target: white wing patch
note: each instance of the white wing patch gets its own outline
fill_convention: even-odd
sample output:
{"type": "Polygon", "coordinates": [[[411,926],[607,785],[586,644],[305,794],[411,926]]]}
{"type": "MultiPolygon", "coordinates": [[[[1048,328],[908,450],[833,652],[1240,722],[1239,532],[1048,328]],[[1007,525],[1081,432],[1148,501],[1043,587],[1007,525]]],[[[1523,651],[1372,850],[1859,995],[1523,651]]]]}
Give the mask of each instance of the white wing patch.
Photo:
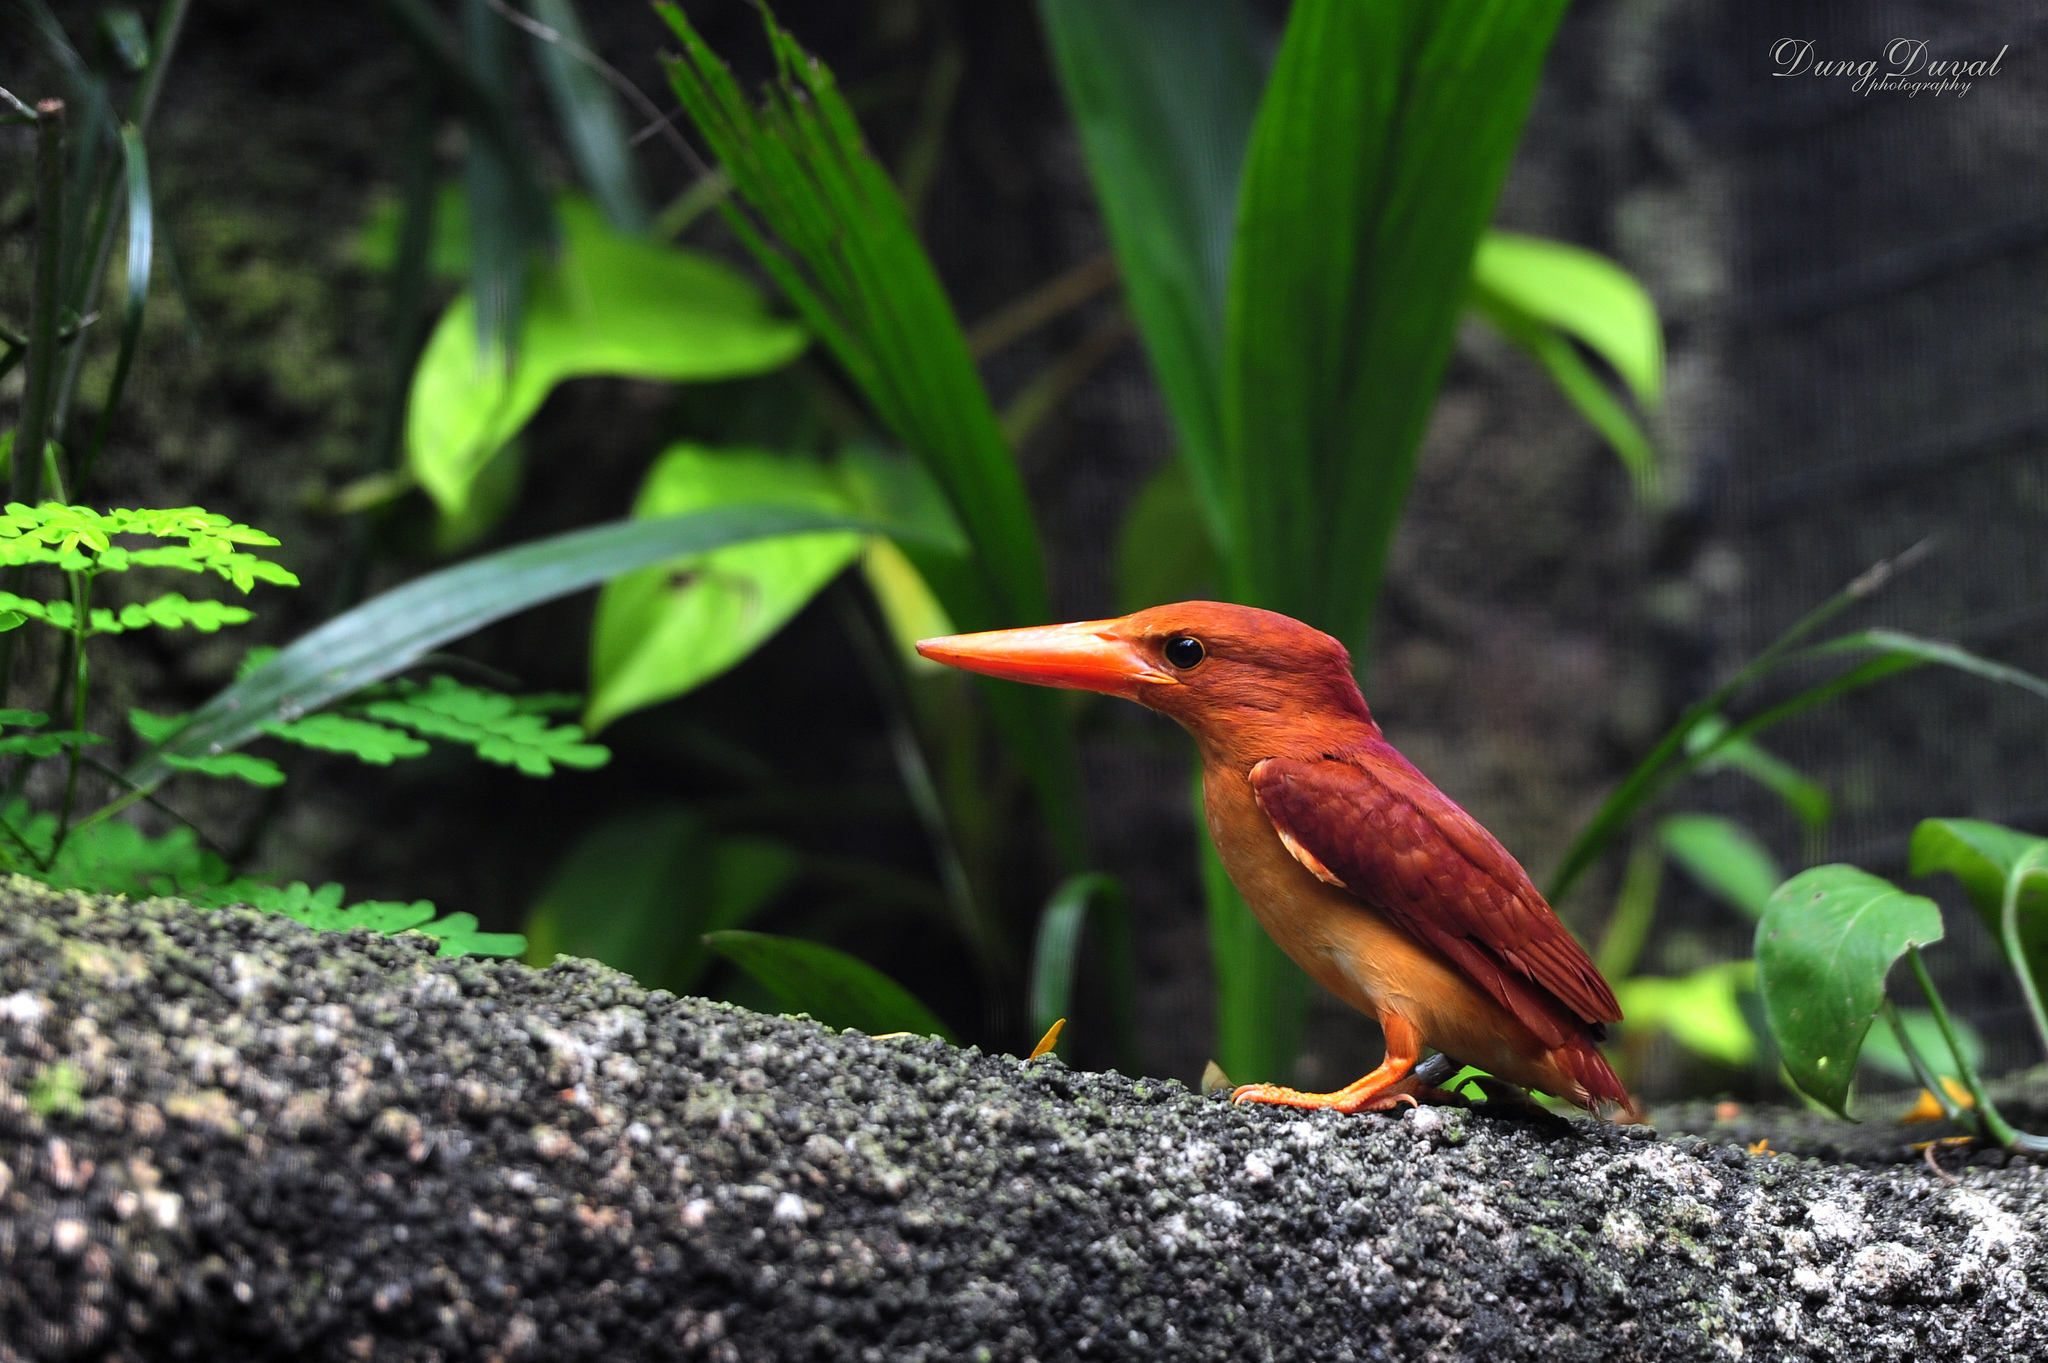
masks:
{"type": "Polygon", "coordinates": [[[1327,868],[1323,863],[1286,831],[1276,826],[1276,831],[1286,849],[1299,862],[1321,880],[1335,887],[1348,890],[1348,886],[1327,868]]]}

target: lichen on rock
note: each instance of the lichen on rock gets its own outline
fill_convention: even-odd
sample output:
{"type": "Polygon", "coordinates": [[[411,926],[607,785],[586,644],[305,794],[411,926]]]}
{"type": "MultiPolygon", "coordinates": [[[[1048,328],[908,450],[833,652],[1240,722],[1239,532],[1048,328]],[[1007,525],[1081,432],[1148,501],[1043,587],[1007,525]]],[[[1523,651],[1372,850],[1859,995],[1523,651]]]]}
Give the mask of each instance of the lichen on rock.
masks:
{"type": "Polygon", "coordinates": [[[909,1040],[879,1040],[641,989],[619,973],[573,960],[538,972],[510,962],[434,958],[427,944],[363,933],[320,936],[279,917],[57,894],[15,879],[0,904],[0,1359],[1071,1359],[1951,1358],[2036,1355],[2048,1347],[2041,1243],[2048,1186],[2035,1166],[1972,1167],[1952,1186],[1921,1165],[1854,1168],[1581,1120],[1560,1131],[1437,1108],[1355,1117],[1233,1106],[1182,1088],[909,1040]],[[35,1077],[61,1065],[75,1072],[76,1103],[36,1110],[35,1077]]]}

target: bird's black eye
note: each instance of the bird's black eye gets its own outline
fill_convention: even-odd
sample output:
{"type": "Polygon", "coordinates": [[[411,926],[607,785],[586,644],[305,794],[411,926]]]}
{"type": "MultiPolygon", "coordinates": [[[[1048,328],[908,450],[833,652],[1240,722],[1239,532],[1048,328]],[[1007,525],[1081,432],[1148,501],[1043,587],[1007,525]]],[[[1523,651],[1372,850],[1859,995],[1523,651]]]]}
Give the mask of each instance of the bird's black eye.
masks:
{"type": "Polygon", "coordinates": [[[1198,639],[1184,636],[1172,639],[1164,646],[1163,655],[1173,667],[1183,670],[1192,669],[1202,661],[1205,655],[1204,647],[1198,639]]]}

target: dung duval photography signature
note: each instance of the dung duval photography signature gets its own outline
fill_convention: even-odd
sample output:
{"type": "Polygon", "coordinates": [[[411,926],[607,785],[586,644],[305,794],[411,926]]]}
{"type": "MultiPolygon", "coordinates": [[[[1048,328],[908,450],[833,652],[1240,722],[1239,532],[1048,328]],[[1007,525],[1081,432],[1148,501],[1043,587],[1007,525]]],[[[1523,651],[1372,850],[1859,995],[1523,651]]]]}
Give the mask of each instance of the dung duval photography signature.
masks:
{"type": "Polygon", "coordinates": [[[1911,98],[1921,94],[1966,96],[1977,81],[1996,76],[2009,45],[2003,46],[1990,58],[1939,58],[1930,52],[1927,40],[1896,38],[1886,45],[1881,59],[1840,59],[1823,55],[1811,39],[1781,38],[1771,46],[1772,76],[1782,78],[1850,79],[1857,94],[1901,93],[1911,98]]]}

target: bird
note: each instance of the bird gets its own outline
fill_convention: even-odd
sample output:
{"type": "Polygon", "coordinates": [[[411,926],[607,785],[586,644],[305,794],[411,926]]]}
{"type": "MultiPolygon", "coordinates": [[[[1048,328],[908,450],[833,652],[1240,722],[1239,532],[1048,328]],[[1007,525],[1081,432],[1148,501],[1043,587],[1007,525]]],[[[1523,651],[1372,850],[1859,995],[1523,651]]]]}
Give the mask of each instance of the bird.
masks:
{"type": "Polygon", "coordinates": [[[1233,1101],[1355,1113],[1415,1103],[1424,1084],[1413,1072],[1427,1047],[1514,1084],[1597,1111],[1634,1105],[1597,1046],[1622,1013],[1610,986],[1508,850],[1386,741],[1354,678],[1349,654],[1338,639],[1281,613],[1229,603],[1190,600],[1117,618],[923,639],[915,647],[927,660],[1017,682],[1097,692],[1136,701],[1180,723],[1200,752],[1205,822],[1228,875],[1266,932],[1310,977],[1344,1002],[1378,1021],[1386,1038],[1384,1061],[1337,1092],[1315,1093],[1262,1082],[1236,1088],[1233,1101]]]}

